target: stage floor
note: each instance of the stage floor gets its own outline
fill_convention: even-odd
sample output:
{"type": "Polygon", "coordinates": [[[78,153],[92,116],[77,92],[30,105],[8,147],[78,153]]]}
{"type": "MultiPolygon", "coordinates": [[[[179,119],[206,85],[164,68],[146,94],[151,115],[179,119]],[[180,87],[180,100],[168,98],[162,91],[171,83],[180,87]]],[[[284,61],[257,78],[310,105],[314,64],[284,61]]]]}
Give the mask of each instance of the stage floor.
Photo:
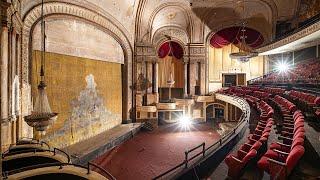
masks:
{"type": "Polygon", "coordinates": [[[165,125],[159,126],[159,128],[151,132],[142,131],[132,138],[121,145],[106,153],[94,160],[94,162],[108,170],[115,177],[120,180],[131,179],[150,179],[175,166],[184,160],[184,151],[205,142],[208,146],[217,141],[220,137],[216,130],[214,130],[208,122],[204,124],[196,124],[188,131],[179,128],[177,124],[165,125]]]}

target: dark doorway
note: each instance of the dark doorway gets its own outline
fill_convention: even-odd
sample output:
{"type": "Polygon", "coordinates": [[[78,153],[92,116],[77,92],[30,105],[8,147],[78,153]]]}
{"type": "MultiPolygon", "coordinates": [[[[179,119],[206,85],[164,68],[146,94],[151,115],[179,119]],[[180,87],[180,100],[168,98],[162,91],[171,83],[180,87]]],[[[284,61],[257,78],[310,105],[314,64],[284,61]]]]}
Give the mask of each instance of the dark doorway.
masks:
{"type": "Polygon", "coordinates": [[[225,87],[236,86],[237,84],[237,75],[224,75],[224,82],[223,87],[225,87]]]}

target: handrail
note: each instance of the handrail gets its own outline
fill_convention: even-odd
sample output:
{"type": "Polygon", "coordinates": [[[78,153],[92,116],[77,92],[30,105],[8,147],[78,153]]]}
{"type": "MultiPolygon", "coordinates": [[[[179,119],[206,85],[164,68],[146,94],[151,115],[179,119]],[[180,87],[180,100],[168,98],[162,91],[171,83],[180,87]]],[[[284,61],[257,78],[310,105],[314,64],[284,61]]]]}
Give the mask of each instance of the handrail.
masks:
{"type": "Polygon", "coordinates": [[[69,155],[70,154],[68,154],[62,150],[57,148],[53,148],[55,149],[53,151],[49,149],[49,150],[42,149],[40,150],[41,149],[26,150],[22,150],[12,153],[7,154],[5,153],[2,154],[2,158],[6,157],[7,156],[14,155],[22,153],[29,153],[34,152],[32,153],[43,152],[50,152],[54,154],[55,155],[57,154],[57,150],[58,151],[62,153],[67,157],[68,161],[68,164],[71,160],[71,159],[69,155]]]}
{"type": "Polygon", "coordinates": [[[63,166],[67,166],[69,165],[81,168],[87,169],[87,174],[90,174],[90,166],[93,166],[97,168],[107,174],[111,180],[116,180],[108,171],[101,167],[93,163],[88,162],[88,164],[87,166],[79,165],[80,164],[64,163],[58,162],[56,163],[48,163],[33,165],[16,169],[9,171],[2,172],[4,180],[5,179],[7,179],[9,175],[15,174],[18,173],[29,170],[40,168],[55,166],[60,166],[59,170],[60,169],[63,169],[63,166]]]}
{"type": "MultiPolygon", "coordinates": [[[[182,167],[184,165],[185,168],[188,168],[188,164],[189,162],[202,154],[202,158],[205,158],[207,151],[208,153],[210,149],[218,144],[220,145],[210,151],[212,152],[216,150],[220,147],[222,146],[225,141],[225,139],[227,139],[236,133],[236,131],[243,123],[247,122],[247,114],[246,109],[242,109],[243,111],[239,119],[239,123],[234,127],[232,131],[229,132],[222,137],[217,141],[208,147],[206,149],[205,144],[205,142],[204,142],[197,146],[189,150],[185,151],[185,160],[181,163],[172,168],[153,178],[153,180],[162,178],[170,173],[175,170],[182,167]],[[189,158],[188,154],[201,147],[202,147],[203,147],[201,152],[200,152],[189,158]]],[[[227,95],[234,98],[233,99],[243,106],[247,106],[249,104],[243,104],[246,103],[242,98],[235,96],[227,95]]]]}
{"type": "Polygon", "coordinates": [[[69,164],[71,160],[69,154],[68,154],[62,150],[57,148],[54,148],[54,152],[53,150],[54,154],[55,155],[56,155],[56,151],[58,151],[62,153],[67,157],[68,161],[69,164]]]}
{"type": "Polygon", "coordinates": [[[28,145],[35,144],[40,144],[42,147],[44,143],[48,148],[48,149],[52,149],[51,148],[50,146],[47,142],[39,140],[32,138],[28,138],[25,137],[20,139],[21,140],[25,139],[26,140],[31,140],[28,142],[22,143],[20,144],[19,141],[17,143],[13,143],[9,145],[9,151],[11,147],[15,145],[27,145],[28,143],[28,145]]]}
{"type": "Polygon", "coordinates": [[[112,180],[116,180],[116,178],[110,173],[105,169],[100,166],[98,166],[98,165],[91,162],[88,162],[87,173],[88,174],[90,174],[90,166],[92,166],[99,169],[99,170],[103,172],[112,180]]]}

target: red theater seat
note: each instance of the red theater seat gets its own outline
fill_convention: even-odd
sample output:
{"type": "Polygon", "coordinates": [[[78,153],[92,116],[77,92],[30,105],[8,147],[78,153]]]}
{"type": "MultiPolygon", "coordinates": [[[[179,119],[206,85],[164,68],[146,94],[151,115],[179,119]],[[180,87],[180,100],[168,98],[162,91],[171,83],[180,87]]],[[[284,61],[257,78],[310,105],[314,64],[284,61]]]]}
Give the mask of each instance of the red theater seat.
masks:
{"type": "Polygon", "coordinates": [[[264,156],[258,161],[258,165],[259,169],[263,170],[270,174],[272,180],[273,179],[287,179],[287,178],[298,163],[298,162],[303,155],[305,151],[303,146],[299,145],[297,145],[288,153],[280,151],[275,151],[278,153],[277,158],[274,158],[274,159],[264,156]]]}
{"type": "Polygon", "coordinates": [[[257,155],[257,152],[254,148],[247,153],[244,153],[240,151],[238,151],[237,156],[232,155],[228,155],[225,159],[225,163],[226,163],[229,169],[228,170],[228,176],[234,178],[236,178],[240,176],[244,167],[248,164],[249,161],[257,155]]]}

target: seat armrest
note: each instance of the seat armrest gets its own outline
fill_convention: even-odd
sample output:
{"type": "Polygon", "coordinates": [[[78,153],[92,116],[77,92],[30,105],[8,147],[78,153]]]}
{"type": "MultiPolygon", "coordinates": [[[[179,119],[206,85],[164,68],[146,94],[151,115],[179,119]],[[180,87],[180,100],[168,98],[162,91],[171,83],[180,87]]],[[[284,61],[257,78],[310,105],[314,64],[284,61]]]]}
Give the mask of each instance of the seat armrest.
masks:
{"type": "Polygon", "coordinates": [[[283,123],[284,126],[289,126],[293,127],[295,125],[293,124],[287,123],[283,123]]]}
{"type": "Polygon", "coordinates": [[[295,134],[287,131],[281,131],[281,133],[282,135],[287,134],[291,136],[293,136],[295,134]]]}
{"type": "Polygon", "coordinates": [[[290,148],[292,146],[290,145],[279,142],[275,142],[281,146],[284,146],[290,148]]]}
{"type": "Polygon", "coordinates": [[[234,159],[236,162],[241,163],[243,162],[237,158],[233,156],[231,156],[233,160],[234,159]]]}
{"type": "Polygon", "coordinates": [[[288,120],[292,120],[295,119],[291,116],[287,116],[282,118],[284,118],[284,119],[288,120]]]}
{"type": "Polygon", "coordinates": [[[289,153],[281,151],[277,149],[273,149],[273,151],[277,152],[279,154],[284,156],[288,156],[289,154],[289,153]]]}
{"type": "Polygon", "coordinates": [[[268,160],[270,163],[274,163],[282,166],[286,166],[286,164],[282,162],[272,159],[268,158],[268,160]]]}
{"type": "Polygon", "coordinates": [[[295,129],[292,127],[287,127],[285,126],[281,128],[289,130],[291,130],[291,131],[295,129]]]}
{"type": "Polygon", "coordinates": [[[293,139],[291,138],[286,137],[282,136],[279,136],[279,139],[281,139],[293,141],[293,139]]]}

